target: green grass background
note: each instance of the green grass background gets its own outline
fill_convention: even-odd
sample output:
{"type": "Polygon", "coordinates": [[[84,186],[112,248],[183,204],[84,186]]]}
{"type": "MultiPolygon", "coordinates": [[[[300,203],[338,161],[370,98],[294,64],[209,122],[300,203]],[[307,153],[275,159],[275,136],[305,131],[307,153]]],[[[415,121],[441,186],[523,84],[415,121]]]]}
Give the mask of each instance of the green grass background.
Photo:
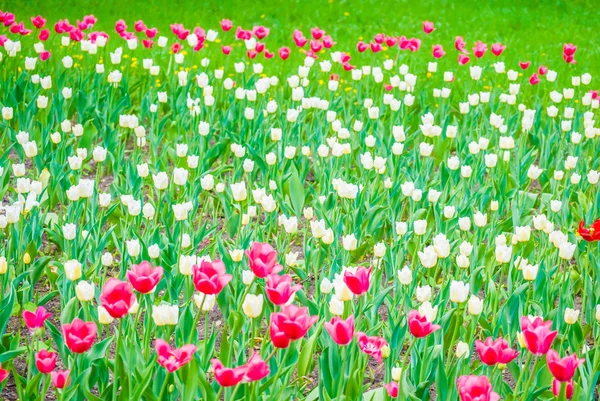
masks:
{"type": "Polygon", "coordinates": [[[452,44],[456,35],[461,35],[467,40],[469,49],[476,40],[482,40],[489,44],[499,41],[509,46],[503,60],[513,62],[527,58],[537,63],[553,63],[561,61],[563,42],[573,42],[579,47],[576,56],[580,73],[583,68],[592,73],[600,64],[600,2],[588,0],[552,1],[483,0],[439,1],[432,0],[412,1],[375,1],[339,0],[325,1],[303,0],[288,1],[266,0],[260,1],[136,0],[64,0],[12,1],[0,0],[0,9],[16,13],[17,20],[26,19],[33,15],[41,14],[53,23],[60,18],[67,18],[72,22],[86,14],[93,14],[99,18],[98,27],[114,35],[114,22],[120,18],[125,19],[133,30],[133,21],[142,18],[149,26],[156,26],[165,33],[169,23],[180,22],[186,25],[217,29],[219,20],[223,18],[233,19],[234,28],[239,24],[247,29],[259,23],[271,28],[271,34],[266,43],[271,50],[281,45],[292,45],[291,36],[294,27],[305,30],[316,25],[330,33],[339,44],[337,49],[354,51],[356,42],[361,38],[369,41],[375,33],[424,37],[420,23],[425,20],[435,21],[437,29],[422,45],[429,54],[432,44],[441,43],[452,58],[457,57],[452,44]]]}

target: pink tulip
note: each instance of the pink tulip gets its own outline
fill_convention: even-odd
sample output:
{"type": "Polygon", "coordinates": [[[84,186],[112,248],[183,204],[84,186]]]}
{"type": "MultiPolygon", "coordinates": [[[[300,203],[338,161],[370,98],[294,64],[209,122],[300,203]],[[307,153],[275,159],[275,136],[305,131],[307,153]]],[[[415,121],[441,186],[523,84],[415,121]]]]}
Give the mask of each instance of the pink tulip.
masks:
{"type": "Polygon", "coordinates": [[[473,50],[474,55],[478,58],[482,58],[486,52],[487,50],[487,45],[484,43],[480,41],[476,42],[474,47],[473,50]]]}
{"type": "Polygon", "coordinates": [[[441,44],[437,44],[439,45],[434,45],[433,48],[432,53],[434,58],[439,59],[443,57],[446,54],[441,44]]]}
{"type": "Polygon", "coordinates": [[[506,48],[506,46],[501,44],[502,43],[494,43],[492,46],[492,53],[496,56],[500,56],[506,48]]]}
{"type": "Polygon", "coordinates": [[[435,30],[434,23],[429,21],[424,21],[422,24],[424,33],[429,34],[435,30]]]}

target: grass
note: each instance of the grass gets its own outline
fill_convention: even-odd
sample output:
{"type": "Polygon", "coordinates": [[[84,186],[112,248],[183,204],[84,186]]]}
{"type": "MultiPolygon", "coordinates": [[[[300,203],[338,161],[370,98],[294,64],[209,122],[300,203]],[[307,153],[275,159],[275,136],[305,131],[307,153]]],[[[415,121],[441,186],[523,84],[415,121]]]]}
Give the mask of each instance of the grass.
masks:
{"type": "MultiPolygon", "coordinates": [[[[18,1],[1,0],[0,9],[15,12],[18,20],[41,14],[53,23],[60,18],[67,18],[72,22],[86,14],[93,14],[100,19],[97,27],[114,35],[114,22],[122,17],[132,26],[134,21],[141,18],[149,25],[158,27],[164,35],[169,23],[180,22],[190,26],[200,25],[205,28],[217,28],[219,19],[228,18],[233,20],[234,26],[241,25],[247,28],[260,23],[271,28],[272,32],[266,43],[271,46],[292,45],[291,35],[293,28],[306,30],[316,25],[328,31],[338,43],[338,49],[355,51],[355,43],[362,38],[367,42],[377,33],[424,37],[420,23],[426,19],[435,22],[440,34],[433,33],[423,44],[428,53],[432,44],[441,43],[448,50],[453,48],[452,38],[463,35],[470,48],[475,41],[482,40],[488,43],[500,41],[508,46],[504,61],[513,62],[527,58],[535,63],[550,64],[561,60],[563,42],[572,42],[578,46],[577,60],[581,67],[592,70],[600,66],[600,50],[593,39],[598,31],[598,8],[594,1],[577,0],[569,1],[546,1],[540,0],[522,1],[508,0],[488,1],[467,0],[459,1],[355,1],[288,1],[266,0],[257,3],[227,0],[202,2],[187,0],[132,0],[126,1],[108,0],[18,1]]],[[[455,53],[450,53],[445,58],[455,64],[455,53]]]]}

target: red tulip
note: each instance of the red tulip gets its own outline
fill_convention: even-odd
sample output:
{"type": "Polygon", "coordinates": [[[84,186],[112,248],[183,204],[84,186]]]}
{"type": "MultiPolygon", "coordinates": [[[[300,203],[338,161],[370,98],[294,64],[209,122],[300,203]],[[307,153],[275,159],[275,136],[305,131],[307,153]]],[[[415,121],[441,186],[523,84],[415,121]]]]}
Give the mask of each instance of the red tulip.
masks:
{"type": "Polygon", "coordinates": [[[479,41],[477,42],[476,42],[474,47],[473,49],[473,53],[475,56],[475,57],[479,58],[483,57],[487,50],[487,45],[484,43],[480,41],[479,41]]]}
{"type": "Polygon", "coordinates": [[[68,349],[75,353],[83,353],[89,350],[95,340],[97,332],[97,325],[93,322],[86,322],[76,317],[70,324],[64,324],[62,327],[63,336],[68,349]]]}
{"type": "Polygon", "coordinates": [[[134,28],[136,32],[141,32],[146,30],[148,28],[142,20],[139,20],[134,23],[134,28]]]}
{"type": "Polygon", "coordinates": [[[443,46],[440,44],[432,46],[434,47],[432,51],[433,57],[438,59],[443,57],[446,54],[444,50],[443,51],[443,46]]]}
{"type": "Polygon", "coordinates": [[[29,310],[24,310],[22,314],[26,325],[31,332],[35,331],[37,329],[44,327],[45,321],[53,314],[46,312],[45,308],[40,306],[36,308],[35,312],[27,311],[29,310]]]}
{"type": "Polygon", "coordinates": [[[70,370],[59,370],[57,371],[53,371],[50,373],[53,386],[58,389],[62,389],[69,386],[70,382],[70,370]]]}
{"type": "Polygon", "coordinates": [[[516,358],[520,353],[510,348],[506,340],[501,338],[494,340],[490,337],[487,337],[484,342],[477,340],[475,344],[476,345],[476,349],[482,362],[490,366],[495,365],[499,363],[503,364],[507,364],[516,358]]]}
{"type": "Polygon", "coordinates": [[[303,47],[308,41],[308,39],[304,36],[302,32],[298,30],[295,30],[293,34],[293,39],[297,47],[303,47]]]}
{"type": "Polygon", "coordinates": [[[265,278],[267,275],[280,272],[283,267],[277,263],[277,252],[269,244],[265,243],[254,242],[252,245],[250,250],[246,250],[245,253],[248,258],[250,268],[257,277],[261,278],[265,278]]]}
{"type": "Polygon", "coordinates": [[[270,59],[274,57],[274,53],[271,52],[266,49],[265,50],[263,54],[266,59],[270,59]]]}
{"type": "Polygon", "coordinates": [[[35,355],[35,363],[38,370],[39,371],[44,374],[47,374],[54,370],[56,366],[57,354],[54,352],[43,349],[35,355]]]}
{"type": "Polygon", "coordinates": [[[382,48],[381,44],[372,42],[369,45],[372,52],[375,53],[376,53],[382,50],[382,48]]]}
{"type": "Polygon", "coordinates": [[[269,375],[270,371],[268,365],[260,356],[260,354],[253,352],[253,354],[245,365],[246,369],[244,380],[246,382],[252,382],[261,380],[269,375]]]}
{"type": "Polygon", "coordinates": [[[175,54],[179,53],[182,49],[183,47],[179,42],[175,42],[171,47],[171,51],[175,54]]]}
{"type": "Polygon", "coordinates": [[[385,39],[385,35],[383,33],[379,33],[374,36],[374,41],[379,44],[381,44],[383,43],[385,39]]]}
{"type": "Polygon", "coordinates": [[[232,21],[228,19],[224,19],[220,21],[220,24],[223,31],[229,31],[232,27],[232,21]]]}
{"type": "Polygon", "coordinates": [[[375,336],[368,336],[362,332],[358,332],[356,335],[358,341],[359,349],[366,354],[373,357],[380,363],[382,362],[382,348],[388,345],[387,341],[383,338],[375,336]]]}
{"type": "Polygon", "coordinates": [[[525,70],[529,67],[531,63],[530,61],[522,62],[520,60],[519,64],[520,68],[524,70],[525,70]]]}
{"type": "Polygon", "coordinates": [[[435,30],[434,23],[429,21],[424,21],[422,24],[424,33],[429,34],[435,30]]]}
{"type": "Polygon", "coordinates": [[[540,81],[540,80],[537,74],[535,73],[530,77],[529,81],[531,85],[535,85],[539,83],[540,81]]]}
{"type": "Polygon", "coordinates": [[[458,63],[461,65],[465,65],[470,61],[470,57],[465,54],[460,54],[458,57],[458,63]]]}
{"type": "Polygon", "coordinates": [[[344,282],[352,292],[356,295],[362,295],[369,291],[371,272],[372,268],[367,269],[363,267],[358,267],[354,273],[348,270],[344,270],[344,282]]]}
{"type": "Polygon", "coordinates": [[[2,368],[0,364],[0,382],[1,382],[5,381],[9,374],[8,371],[2,368]]]}
{"type": "Polygon", "coordinates": [[[492,386],[487,376],[461,376],[457,381],[457,386],[459,391],[460,401],[499,401],[499,395],[492,391],[492,386]]]}
{"type": "Polygon", "coordinates": [[[393,381],[387,384],[384,384],[385,389],[386,388],[388,395],[392,398],[397,398],[399,393],[399,385],[397,382],[393,382],[393,381]]]}
{"type": "Polygon", "coordinates": [[[385,40],[386,44],[388,47],[392,47],[395,46],[398,41],[398,39],[394,37],[386,36],[385,40]]]}
{"type": "Polygon", "coordinates": [[[421,40],[416,38],[411,38],[408,44],[408,50],[412,51],[410,52],[415,52],[419,50],[421,44],[421,40]]]}
{"type": "Polygon", "coordinates": [[[354,316],[351,315],[345,320],[339,317],[332,318],[330,322],[325,322],[324,325],[327,331],[331,336],[334,341],[339,345],[348,345],[352,340],[354,336],[354,316]]]}
{"type": "Polygon", "coordinates": [[[315,27],[310,29],[311,34],[313,38],[313,39],[318,40],[322,38],[325,33],[325,31],[317,27],[315,27]]]}
{"type": "Polygon", "coordinates": [[[455,40],[455,49],[462,53],[467,53],[467,51],[465,49],[466,43],[463,38],[462,36],[457,36],[455,40]]]}
{"type": "Polygon", "coordinates": [[[542,355],[547,353],[551,347],[552,343],[558,332],[551,330],[552,322],[548,321],[544,322],[540,317],[535,318],[532,322],[528,317],[524,316],[521,319],[521,327],[528,350],[535,355],[542,355]]]}
{"type": "Polygon", "coordinates": [[[231,46],[222,46],[222,51],[224,55],[229,55],[232,49],[231,46]]]}
{"type": "Polygon", "coordinates": [[[565,382],[563,383],[555,379],[552,384],[552,391],[555,396],[558,397],[560,396],[561,388],[561,386],[565,385],[566,387],[566,395],[567,399],[571,399],[573,397],[574,389],[573,382],[571,381],[565,382]]]}
{"type": "Polygon", "coordinates": [[[291,340],[290,340],[282,329],[283,322],[285,318],[282,314],[276,313],[272,313],[270,319],[270,325],[269,330],[271,339],[275,348],[287,348],[290,344],[291,340]]]}
{"type": "Polygon", "coordinates": [[[225,286],[231,281],[232,277],[229,273],[228,275],[224,264],[221,260],[216,260],[211,262],[202,259],[200,265],[193,265],[193,280],[195,288],[200,292],[209,295],[219,294],[225,286]]]}
{"type": "Polygon", "coordinates": [[[263,26],[255,26],[252,31],[255,36],[260,40],[264,39],[269,34],[270,30],[267,28],[263,26]]]}
{"type": "Polygon", "coordinates": [[[574,56],[575,52],[576,52],[577,48],[578,47],[573,44],[567,43],[565,43],[563,47],[563,54],[569,56],[574,56]]]}
{"type": "Polygon", "coordinates": [[[425,316],[421,316],[418,311],[412,309],[408,316],[408,321],[409,329],[412,335],[417,338],[421,338],[426,336],[440,329],[441,326],[430,323],[425,316]]]}
{"type": "Polygon", "coordinates": [[[361,41],[360,40],[357,44],[357,49],[359,52],[363,52],[367,50],[368,46],[367,44],[361,41]]]}
{"type": "Polygon", "coordinates": [[[41,15],[39,15],[35,17],[31,17],[31,21],[34,26],[39,29],[45,26],[46,22],[46,18],[45,20],[41,15]]]}
{"type": "Polygon", "coordinates": [[[555,379],[561,382],[569,382],[573,377],[577,368],[586,361],[584,359],[578,359],[576,355],[574,354],[567,356],[561,359],[558,353],[550,348],[546,356],[548,367],[555,379]]]}
{"type": "Polygon", "coordinates": [[[47,29],[43,29],[39,32],[38,39],[42,41],[46,41],[49,37],[50,31],[47,29]]]}
{"type": "Polygon", "coordinates": [[[323,36],[322,41],[323,45],[327,50],[336,44],[331,37],[332,36],[325,35],[327,36],[323,36]]]}
{"type": "Polygon", "coordinates": [[[151,39],[155,37],[158,31],[157,28],[150,28],[145,30],[145,35],[146,33],[147,38],[151,39]]]}
{"type": "Polygon", "coordinates": [[[223,387],[230,387],[234,386],[238,384],[243,380],[247,370],[247,366],[241,366],[233,368],[225,368],[221,361],[217,359],[212,359],[211,362],[213,369],[216,381],[223,387]]]}
{"type": "Polygon", "coordinates": [[[502,43],[494,43],[496,44],[492,44],[492,53],[496,56],[500,56],[506,48],[506,46],[501,44],[502,43]]]}
{"type": "Polygon", "coordinates": [[[174,372],[191,361],[196,351],[196,346],[191,344],[185,345],[179,348],[171,348],[167,342],[161,339],[155,339],[155,347],[158,357],[157,362],[169,372],[174,372]]]}
{"type": "Polygon", "coordinates": [[[288,306],[283,306],[280,312],[276,312],[271,315],[272,319],[277,321],[277,326],[285,335],[289,340],[297,340],[303,337],[311,326],[318,320],[318,316],[308,316],[308,308],[305,307],[301,308],[295,305],[290,305],[288,306]]]}
{"type": "Polygon", "coordinates": [[[289,57],[290,53],[290,49],[287,47],[283,47],[279,49],[278,52],[279,57],[283,60],[285,60],[289,57]]]}
{"type": "Polygon", "coordinates": [[[585,224],[583,219],[582,219],[577,230],[577,234],[586,241],[590,242],[599,241],[600,239],[600,219],[596,220],[589,228],[585,228],[585,224]]]}
{"type": "Polygon", "coordinates": [[[137,265],[133,265],[131,270],[127,271],[127,278],[135,290],[141,293],[146,294],[152,292],[160,281],[163,274],[163,268],[159,266],[154,268],[149,261],[144,261],[137,265]]]}
{"type": "Polygon", "coordinates": [[[323,43],[317,40],[311,40],[310,42],[310,46],[311,50],[315,53],[318,53],[323,47],[323,43]]]}
{"type": "Polygon", "coordinates": [[[547,67],[543,65],[541,65],[538,69],[539,76],[540,75],[545,75],[548,71],[548,67],[547,67]]]}
{"type": "Polygon", "coordinates": [[[131,285],[125,281],[121,281],[115,278],[110,278],[104,285],[100,298],[102,306],[104,306],[110,315],[114,318],[120,318],[126,315],[136,301],[136,297],[133,293],[131,285]]]}
{"type": "Polygon", "coordinates": [[[283,305],[288,303],[293,294],[303,287],[300,285],[292,285],[292,279],[290,275],[284,275],[280,276],[276,274],[271,274],[267,276],[265,291],[267,296],[272,303],[276,305],[283,305]]]}

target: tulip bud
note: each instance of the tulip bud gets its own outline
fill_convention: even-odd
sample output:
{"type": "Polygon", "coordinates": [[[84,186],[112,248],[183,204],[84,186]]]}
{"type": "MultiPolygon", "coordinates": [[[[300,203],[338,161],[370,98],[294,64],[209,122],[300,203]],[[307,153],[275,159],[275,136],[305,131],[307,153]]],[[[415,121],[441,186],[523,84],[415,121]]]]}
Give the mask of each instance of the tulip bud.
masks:
{"type": "Polygon", "coordinates": [[[457,344],[455,354],[457,358],[460,358],[466,355],[468,355],[470,348],[468,344],[464,342],[460,341],[457,344]]]}
{"type": "Polygon", "coordinates": [[[252,294],[248,294],[245,299],[242,305],[243,312],[250,318],[255,318],[259,316],[262,312],[264,299],[262,294],[256,295],[252,294]]]}
{"type": "Polygon", "coordinates": [[[73,281],[78,280],[82,275],[82,267],[81,263],[76,260],[73,259],[68,261],[64,263],[64,269],[65,275],[68,280],[73,281]]]}
{"type": "Polygon", "coordinates": [[[566,308],[564,314],[564,319],[567,324],[574,324],[577,322],[580,312],[581,311],[570,308],[566,308]]]}
{"type": "Polygon", "coordinates": [[[23,263],[27,265],[31,263],[31,257],[27,251],[23,256],[23,263]]]}
{"type": "Polygon", "coordinates": [[[7,260],[4,256],[0,256],[0,274],[4,274],[7,272],[8,268],[7,260]]]}
{"type": "Polygon", "coordinates": [[[389,358],[390,354],[391,354],[391,350],[388,344],[385,344],[381,349],[381,354],[382,358],[386,359],[389,358]]]}
{"type": "Polygon", "coordinates": [[[84,302],[88,302],[94,299],[94,286],[88,282],[83,280],[78,282],[76,286],[76,295],[79,301],[84,302]]]}
{"type": "Polygon", "coordinates": [[[104,325],[108,325],[112,323],[114,319],[103,306],[99,306],[98,309],[98,317],[99,323],[104,325]]]}
{"type": "Polygon", "coordinates": [[[398,367],[393,367],[392,370],[391,374],[392,376],[392,380],[398,382],[401,380],[402,370],[402,368],[398,367]]]}

